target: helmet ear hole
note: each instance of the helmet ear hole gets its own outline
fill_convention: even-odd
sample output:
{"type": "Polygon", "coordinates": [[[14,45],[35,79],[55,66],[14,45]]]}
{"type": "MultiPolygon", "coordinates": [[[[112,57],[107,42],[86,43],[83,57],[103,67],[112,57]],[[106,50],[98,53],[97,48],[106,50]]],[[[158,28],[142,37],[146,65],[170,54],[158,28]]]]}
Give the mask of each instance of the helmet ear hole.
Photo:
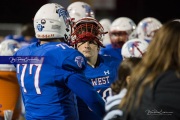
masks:
{"type": "Polygon", "coordinates": [[[53,3],[49,3],[44,5],[37,11],[37,12],[34,18],[34,27],[36,35],[37,38],[42,39],[60,38],[62,38],[67,42],[69,41],[71,32],[71,25],[70,27],[71,20],[67,11],[61,5],[53,3]]]}

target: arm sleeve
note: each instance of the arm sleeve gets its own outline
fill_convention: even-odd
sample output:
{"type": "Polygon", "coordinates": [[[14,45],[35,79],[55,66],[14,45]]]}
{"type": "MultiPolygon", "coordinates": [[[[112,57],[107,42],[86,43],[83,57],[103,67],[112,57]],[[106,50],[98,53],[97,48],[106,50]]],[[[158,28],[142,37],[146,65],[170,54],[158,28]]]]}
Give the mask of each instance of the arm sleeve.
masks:
{"type": "Polygon", "coordinates": [[[77,73],[75,74],[73,74],[68,77],[68,81],[66,82],[68,87],[79,97],[93,110],[96,114],[102,118],[103,118],[103,117],[105,113],[105,104],[103,100],[99,94],[95,91],[93,87],[84,76],[83,74],[77,73]]]}

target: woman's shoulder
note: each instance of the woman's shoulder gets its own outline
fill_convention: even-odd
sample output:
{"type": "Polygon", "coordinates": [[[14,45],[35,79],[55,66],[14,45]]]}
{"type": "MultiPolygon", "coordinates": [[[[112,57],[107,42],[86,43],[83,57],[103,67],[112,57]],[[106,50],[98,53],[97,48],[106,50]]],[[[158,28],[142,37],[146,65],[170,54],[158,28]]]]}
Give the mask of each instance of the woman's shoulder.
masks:
{"type": "Polygon", "coordinates": [[[172,86],[173,89],[173,86],[179,86],[180,88],[180,73],[176,72],[178,71],[173,70],[169,70],[165,72],[158,76],[155,81],[154,86],[156,88],[158,87],[156,86],[161,87],[162,86],[163,87],[172,86]]]}

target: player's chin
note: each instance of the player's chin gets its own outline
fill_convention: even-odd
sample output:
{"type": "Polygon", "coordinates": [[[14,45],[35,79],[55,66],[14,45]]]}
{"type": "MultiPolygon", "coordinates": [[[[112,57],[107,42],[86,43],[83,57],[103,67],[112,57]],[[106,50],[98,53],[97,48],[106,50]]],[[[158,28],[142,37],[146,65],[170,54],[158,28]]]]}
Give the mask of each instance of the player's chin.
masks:
{"type": "Polygon", "coordinates": [[[83,55],[87,58],[91,58],[93,56],[90,54],[86,53],[83,55]]]}

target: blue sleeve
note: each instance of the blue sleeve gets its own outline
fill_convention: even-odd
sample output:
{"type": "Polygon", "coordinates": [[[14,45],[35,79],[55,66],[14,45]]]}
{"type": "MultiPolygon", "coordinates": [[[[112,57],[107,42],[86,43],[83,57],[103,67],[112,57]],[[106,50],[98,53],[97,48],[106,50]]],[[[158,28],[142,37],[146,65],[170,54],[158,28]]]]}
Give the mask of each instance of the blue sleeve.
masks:
{"type": "Polygon", "coordinates": [[[73,74],[69,76],[67,83],[67,86],[79,97],[89,106],[92,110],[93,111],[99,116],[100,116],[102,119],[105,113],[105,104],[103,100],[100,95],[96,92],[90,82],[86,79],[84,75],[82,74],[76,73],[78,74],[73,74]]]}
{"type": "Polygon", "coordinates": [[[70,71],[81,71],[85,69],[86,65],[86,60],[84,56],[80,53],[77,51],[73,53],[63,61],[63,67],[62,65],[63,69],[70,71]]]}

